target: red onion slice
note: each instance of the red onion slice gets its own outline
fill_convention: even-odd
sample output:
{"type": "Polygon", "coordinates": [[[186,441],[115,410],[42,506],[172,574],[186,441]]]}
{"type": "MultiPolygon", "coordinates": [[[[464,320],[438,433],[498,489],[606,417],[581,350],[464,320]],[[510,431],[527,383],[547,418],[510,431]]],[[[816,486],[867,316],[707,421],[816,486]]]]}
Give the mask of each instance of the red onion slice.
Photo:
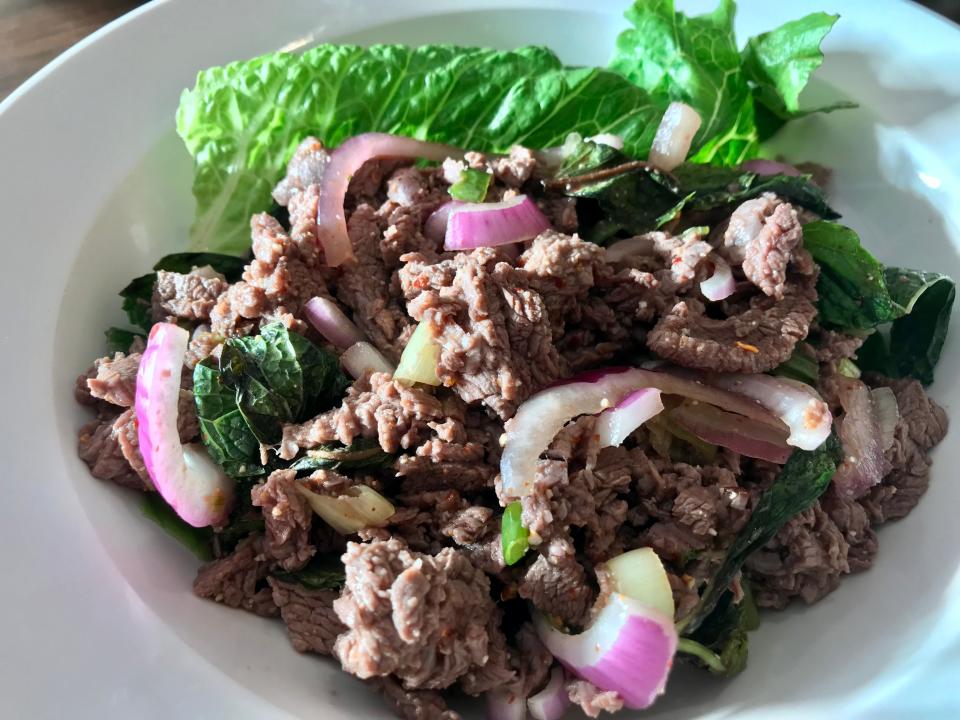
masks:
{"type": "Polygon", "coordinates": [[[354,344],[343,353],[340,359],[341,363],[350,375],[357,379],[368,373],[380,372],[390,374],[394,373],[395,368],[374,346],[367,342],[362,341],[354,344]]]}
{"type": "Polygon", "coordinates": [[[893,445],[897,425],[900,419],[899,408],[895,394],[891,388],[885,387],[879,387],[871,390],[871,399],[879,425],[883,450],[885,451],[893,445]]]}
{"type": "Polygon", "coordinates": [[[693,108],[681,102],[672,102],[667,108],[659,125],[648,158],[648,162],[658,168],[669,172],[684,162],[689,151],[693,139],[701,125],[701,118],[693,108]]]}
{"type": "Polygon", "coordinates": [[[560,720],[566,712],[571,703],[566,688],[566,676],[561,667],[554,667],[550,674],[550,678],[546,686],[538,693],[530,697],[527,701],[527,707],[530,717],[534,720],[560,720]]]}
{"type": "Polygon", "coordinates": [[[648,547],[643,547],[623,553],[607,561],[604,566],[611,577],[615,590],[659,612],[666,617],[674,617],[675,609],[673,594],[667,574],[659,557],[654,550],[648,547]]]}
{"type": "Polygon", "coordinates": [[[550,228],[550,223],[532,200],[524,194],[499,203],[465,203],[453,209],[448,218],[444,246],[446,250],[470,250],[480,247],[491,247],[510,244],[531,239],[550,228]]]}
{"type": "Polygon", "coordinates": [[[813,450],[820,446],[830,434],[832,423],[832,415],[827,405],[809,385],[783,378],[760,374],[725,374],[715,373],[702,376],[708,384],[753,399],[780,419],[791,430],[786,443],[804,450],[813,450]]]}
{"type": "Polygon", "coordinates": [[[600,447],[619,446],[635,430],[648,420],[663,410],[663,405],[660,391],[652,388],[643,388],[629,394],[613,408],[602,413],[598,419],[595,431],[599,437],[600,447]]]}
{"type": "Polygon", "coordinates": [[[679,406],[670,412],[670,417],[687,430],[706,442],[728,448],[742,455],[783,465],[792,453],[792,448],[787,445],[787,432],[745,417],[724,411],[711,405],[700,403],[679,406]]]}
{"type": "Polygon", "coordinates": [[[181,444],[177,424],[181,374],[189,340],[189,332],[172,323],[156,323],[151,330],[137,374],[135,406],[139,445],[146,469],[155,487],[164,499],[183,520],[195,527],[224,524],[228,516],[234,500],[234,484],[209,457],[203,448],[181,444]]]}
{"type": "Polygon", "coordinates": [[[588,629],[577,635],[568,635],[555,628],[539,613],[535,614],[534,623],[540,639],[551,653],[573,674],[592,683],[602,690],[616,692],[623,700],[626,707],[639,710],[648,707],[663,693],[675,655],[678,638],[673,619],[620,593],[612,593],[606,605],[597,615],[588,629]]]}
{"type": "Polygon", "coordinates": [[[791,176],[800,176],[803,174],[798,169],[791,165],[775,161],[763,159],[754,159],[741,164],[740,169],[755,173],[762,176],[779,174],[791,176]]]}
{"type": "Polygon", "coordinates": [[[605,257],[608,262],[613,263],[620,262],[626,258],[641,255],[647,256],[655,254],[655,244],[653,239],[649,234],[645,234],[618,241],[605,248],[605,257]]]}
{"type": "Polygon", "coordinates": [[[410,138],[379,133],[367,133],[350,138],[333,151],[325,168],[321,182],[317,216],[317,236],[324,250],[325,261],[328,266],[335,267],[354,258],[352,247],[347,231],[344,207],[344,201],[351,177],[369,160],[383,158],[423,158],[439,162],[448,157],[461,157],[464,152],[454,147],[421,141],[410,138]]]}
{"type": "Polygon", "coordinates": [[[725,299],[736,291],[736,283],[732,271],[728,263],[714,252],[710,254],[708,260],[713,266],[713,273],[706,279],[701,282],[700,287],[701,292],[708,301],[719,301],[725,299]]]}
{"type": "Polygon", "coordinates": [[[501,688],[489,691],[485,694],[486,704],[486,720],[525,720],[527,707],[524,699],[511,690],[501,688]]]}
{"type": "Polygon", "coordinates": [[[363,340],[363,335],[357,327],[343,312],[335,302],[327,298],[319,296],[311,299],[304,306],[303,310],[306,317],[313,327],[335,346],[341,349],[347,348],[363,340]]]}
{"type": "Polygon", "coordinates": [[[501,457],[502,499],[525,497],[532,492],[537,460],[568,421],[582,414],[596,414],[619,403],[628,393],[643,388],[655,388],[664,393],[678,395],[718,406],[776,427],[782,427],[782,423],[759,403],[754,400],[704,384],[698,375],[681,376],[675,372],[646,370],[635,368],[611,368],[585,373],[536,393],[519,407],[517,413],[506,425],[504,449],[501,457]]]}
{"type": "Polygon", "coordinates": [[[453,211],[465,204],[461,201],[454,200],[443,204],[428,217],[424,226],[424,236],[428,239],[438,244],[442,242],[446,234],[449,217],[453,211]]]}

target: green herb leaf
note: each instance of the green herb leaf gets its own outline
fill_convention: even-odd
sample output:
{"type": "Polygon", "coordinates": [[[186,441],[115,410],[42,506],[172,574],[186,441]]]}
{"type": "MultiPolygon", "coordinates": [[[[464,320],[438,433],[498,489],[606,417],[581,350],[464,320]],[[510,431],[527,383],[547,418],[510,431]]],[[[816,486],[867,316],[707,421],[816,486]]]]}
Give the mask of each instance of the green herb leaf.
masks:
{"type": "Polygon", "coordinates": [[[113,354],[117,352],[127,353],[134,342],[137,338],[145,341],[145,336],[135,332],[114,327],[110,327],[105,332],[108,353],[113,354]]]}
{"type": "Polygon", "coordinates": [[[220,370],[214,358],[206,358],[194,367],[194,392],[202,439],[212,458],[223,468],[225,473],[232,477],[250,477],[264,474],[264,470],[259,461],[259,441],[249,427],[237,405],[236,391],[223,383],[220,370]]]}
{"type": "Polygon", "coordinates": [[[377,438],[355,440],[350,446],[324,446],[307,452],[305,456],[295,461],[290,467],[298,472],[311,472],[319,469],[348,470],[354,470],[362,468],[378,468],[387,467],[393,462],[394,456],[383,451],[377,438]]]}
{"type": "Polygon", "coordinates": [[[345,582],[345,572],[343,566],[338,557],[315,556],[304,568],[293,572],[275,573],[274,577],[284,582],[297,583],[313,590],[324,590],[337,591],[341,589],[345,582]]]}
{"type": "Polygon", "coordinates": [[[501,532],[504,561],[507,566],[512,565],[519,561],[527,551],[529,546],[528,540],[529,532],[522,524],[521,520],[522,508],[519,500],[508,504],[503,513],[501,532]]]}
{"type": "Polygon", "coordinates": [[[833,219],[840,217],[829,205],[821,188],[812,182],[810,175],[792,176],[782,174],[762,176],[735,168],[723,168],[687,163],[675,169],[673,173],[682,192],[694,194],[687,204],[690,209],[704,211],[735,205],[768,192],[773,193],[794,204],[812,211],[824,218],[833,219]]]}
{"type": "MultiPolygon", "coordinates": [[[[840,16],[817,12],[787,23],[774,30],[749,39],[743,51],[743,69],[749,81],[755,85],[754,95],[757,102],[784,118],[795,116],[800,113],[799,98],[811,75],[822,63],[823,59],[820,44],[840,16]]],[[[817,110],[836,109],[837,105],[817,110]]],[[[856,106],[848,103],[843,107],[856,106]]]]}
{"type": "Polygon", "coordinates": [[[772,374],[777,376],[790,378],[814,386],[818,383],[819,376],[819,365],[812,347],[806,343],[798,343],[790,358],[775,369],[772,374]]]}
{"type": "Polygon", "coordinates": [[[448,191],[451,197],[459,201],[478,203],[484,201],[492,178],[491,174],[475,168],[467,168],[462,171],[460,179],[450,187],[448,191]]]}
{"type": "Polygon", "coordinates": [[[140,509],[143,515],[152,521],[202,561],[208,561],[212,559],[212,542],[213,534],[211,528],[196,528],[183,521],[157,492],[146,492],[140,504],[140,509]]]}
{"type": "Polygon", "coordinates": [[[751,594],[749,584],[742,580],[743,596],[739,604],[734,602],[732,592],[728,591],[721,597],[713,611],[690,637],[681,639],[677,650],[691,654],[703,663],[711,672],[729,677],[740,673],[746,666],[748,656],[749,632],[759,627],[759,616],[751,594]]]}
{"type": "Polygon", "coordinates": [[[749,555],[770,541],[790,518],[808,508],[827,488],[842,454],[840,443],[834,433],[820,447],[812,451],[795,450],[772,485],[762,495],[747,524],[738,534],[729,548],[723,563],[708,583],[696,608],[677,626],[687,634],[693,633],[714,610],[735,575],[749,555]]]}
{"type": "Polygon", "coordinates": [[[127,315],[129,322],[134,326],[148,333],[153,323],[151,316],[151,302],[156,276],[154,272],[134,278],[119,294],[123,299],[122,308],[127,315]]]}
{"type": "Polygon", "coordinates": [[[915,377],[925,384],[933,383],[934,372],[944,345],[956,292],[954,281],[942,275],[891,267],[884,270],[884,279],[892,299],[904,308],[908,314],[895,320],[889,330],[889,340],[880,331],[871,335],[857,354],[862,369],[880,372],[891,377],[915,377]]]}
{"type": "Polygon", "coordinates": [[[891,298],[884,277],[884,266],[861,246],[859,238],[853,230],[835,223],[819,221],[804,225],[804,247],[811,253],[821,270],[818,284],[820,319],[823,324],[847,330],[867,330],[900,317],[904,309],[891,298]]]}

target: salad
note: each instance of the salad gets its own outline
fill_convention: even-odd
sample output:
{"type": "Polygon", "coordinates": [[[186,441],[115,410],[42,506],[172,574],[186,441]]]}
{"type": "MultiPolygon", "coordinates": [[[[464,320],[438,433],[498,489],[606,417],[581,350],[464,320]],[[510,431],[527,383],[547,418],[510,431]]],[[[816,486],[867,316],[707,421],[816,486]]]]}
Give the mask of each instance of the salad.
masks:
{"type": "Polygon", "coordinates": [[[202,71],[177,110],[177,130],[195,161],[193,251],[168,255],[120,291],[128,324],[106,330],[107,352],[78,379],[75,395],[96,417],[79,432],[79,453],[94,476],[136,490],[144,513],[202,560],[193,589],[197,596],[282,621],[296,651],[327,655],[380,693],[402,718],[455,718],[447,691],[483,697],[492,720],[556,720],[573,704],[589,715],[650,707],[665,690],[675,661],[728,677],[743,671],[759,609],[820,601],[848,574],[869,569],[878,549],[877,526],[910,513],[928,486],[931,449],[946,436],[947,415],[927,394],[945,339],[956,287],[945,275],[881,264],[831,207],[829,168],[764,157],[763,142],[796,117],[853,108],[846,100],[813,109],[799,102],[836,15],[811,14],[737,45],[732,0],[705,16],[686,17],[668,0],[636,0],[607,67],[566,67],[550,49],[320,45],[301,54],[279,53],[202,71]]]}

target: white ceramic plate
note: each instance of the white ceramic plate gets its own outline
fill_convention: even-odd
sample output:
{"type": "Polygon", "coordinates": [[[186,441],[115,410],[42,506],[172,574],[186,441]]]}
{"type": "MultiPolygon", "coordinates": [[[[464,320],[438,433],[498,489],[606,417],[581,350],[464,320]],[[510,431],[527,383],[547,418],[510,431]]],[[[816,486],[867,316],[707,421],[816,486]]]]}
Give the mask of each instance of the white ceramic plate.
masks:
{"type": "MultiPolygon", "coordinates": [[[[4,547],[0,656],[0,716],[12,718],[346,718],[386,716],[380,701],[328,662],[293,653],[281,625],[192,598],[193,558],[140,517],[129,496],[92,479],[75,456],[75,432],[85,415],[72,401],[72,381],[102,349],[102,329],[121,319],[117,290],[161,255],[183,247],[192,212],[189,159],[173,133],[173,119],[179,93],[202,67],[329,39],[418,43],[438,40],[505,47],[537,42],[555,47],[569,63],[603,64],[622,21],[623,0],[585,5],[577,0],[206,0],[170,0],[150,4],[97,33],[47,67],[0,105],[0,205],[3,281],[0,293],[7,317],[0,334],[4,503],[0,503],[0,534],[4,547]]],[[[750,668],[732,683],[677,671],[667,696],[648,717],[851,717],[956,716],[960,704],[950,680],[960,675],[959,485],[955,479],[960,457],[953,432],[937,451],[932,489],[910,518],[882,529],[880,558],[871,572],[850,578],[820,605],[767,616],[752,640],[750,668]]],[[[742,0],[738,24],[742,38],[813,10],[828,9],[844,16],[827,41],[828,59],[810,95],[851,95],[862,109],[797,122],[777,143],[792,157],[821,161],[836,168],[837,206],[882,260],[960,275],[960,72],[960,29],[905,1],[806,0],[784,3],[742,0]]],[[[949,408],[959,408],[960,333],[955,326],[932,392],[949,408]]],[[[704,11],[709,2],[681,3],[685,9],[704,11]]]]}

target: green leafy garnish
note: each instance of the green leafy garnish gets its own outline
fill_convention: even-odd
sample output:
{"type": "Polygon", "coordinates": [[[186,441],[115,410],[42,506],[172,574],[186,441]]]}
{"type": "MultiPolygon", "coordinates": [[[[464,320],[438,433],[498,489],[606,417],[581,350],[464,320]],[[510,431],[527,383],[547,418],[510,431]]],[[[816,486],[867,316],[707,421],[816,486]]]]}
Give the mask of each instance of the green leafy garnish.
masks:
{"type": "Polygon", "coordinates": [[[819,378],[819,365],[812,347],[806,343],[800,342],[796,347],[790,358],[775,369],[772,374],[793,379],[815,386],[819,378]]]}
{"type": "Polygon", "coordinates": [[[118,352],[127,353],[134,341],[138,338],[145,341],[145,335],[114,327],[110,327],[105,331],[108,353],[113,354],[118,352]]]}
{"type": "Polygon", "coordinates": [[[271,445],[279,441],[283,424],[305,420],[340,401],[348,383],[335,356],[318,348],[301,336],[291,332],[280,322],[262,327],[260,335],[229,339],[224,345],[218,362],[209,357],[195,367],[194,386],[202,437],[212,456],[229,475],[236,477],[260,475],[268,471],[259,461],[261,444],[271,445]]]}
{"type": "Polygon", "coordinates": [[[747,524],[738,534],[727,551],[725,559],[704,590],[697,606],[678,626],[687,635],[693,633],[714,610],[735,575],[749,555],[769,542],[791,517],[809,508],[827,488],[842,454],[840,443],[834,433],[820,447],[812,451],[795,450],[771,486],[761,496],[747,524]]]}
{"type": "Polygon", "coordinates": [[[501,531],[503,556],[506,565],[512,565],[519,561],[527,551],[529,546],[528,540],[529,532],[522,524],[521,518],[522,510],[520,501],[515,501],[506,506],[503,514],[501,531]]]}
{"type": "Polygon", "coordinates": [[[781,98],[792,104],[820,59],[817,48],[823,31],[815,15],[757,38],[750,53],[741,55],[733,30],[734,2],[723,0],[712,14],[690,18],[675,12],[671,0],[638,0],[626,13],[633,27],[619,36],[609,68],[566,68],[551,50],[527,46],[510,52],[436,44],[412,48],[395,45],[320,45],[300,54],[277,53],[200,72],[195,87],[182,93],[176,128],[196,163],[193,189],[198,209],[191,236],[196,247],[236,253],[248,246],[248,217],[271,206],[270,194],[296,145],[310,133],[332,148],[348,137],[368,131],[388,132],[488,152],[504,152],[514,143],[536,148],[559,146],[571,131],[586,137],[608,132],[622,136],[629,157],[646,157],[662,113],[672,100],[683,100],[695,108],[704,121],[692,147],[696,161],[733,165],[754,155],[759,135],[753,99],[781,98]]]}
{"type": "Polygon", "coordinates": [[[744,595],[739,604],[734,602],[732,592],[728,591],[721,597],[715,608],[691,637],[682,637],[678,642],[678,651],[691,655],[700,661],[713,673],[730,677],[739,673],[746,667],[748,655],[749,632],[759,628],[759,617],[748,583],[741,581],[744,595]]]}
{"type": "MultiPolygon", "coordinates": [[[[676,218],[682,210],[707,211],[730,207],[769,191],[827,218],[837,218],[837,214],[828,204],[822,190],[813,183],[809,175],[799,176],[780,175],[762,176],[735,168],[724,168],[686,163],[667,175],[642,162],[633,160],[614,148],[590,141],[577,140],[555,176],[545,186],[574,197],[596,201],[603,226],[603,235],[607,240],[620,231],[630,234],[638,234],[658,228],[676,218]]],[[[587,227],[588,237],[599,242],[594,230],[587,227]]]]}
{"type": "Polygon", "coordinates": [[[619,36],[611,68],[657,95],[665,94],[672,100],[680,100],[693,107],[704,120],[693,144],[698,149],[693,161],[725,165],[736,165],[754,154],[761,139],[756,116],[758,107],[788,105],[797,110],[798,98],[810,75],[822,62],[818,44],[837,18],[816,13],[749,40],[743,54],[739,52],[733,26],[736,4],[731,0],[722,0],[713,13],[691,18],[675,11],[673,0],[638,0],[625,14],[634,27],[619,36]]]}
{"type": "Polygon", "coordinates": [[[367,439],[362,438],[347,446],[324,446],[310,451],[290,465],[291,469],[301,472],[311,472],[319,469],[344,470],[354,470],[362,468],[380,468],[389,466],[393,462],[394,456],[383,451],[377,439],[373,438],[367,439]]]}
{"type": "Polygon", "coordinates": [[[490,173],[474,168],[467,168],[462,171],[460,179],[450,187],[448,191],[451,197],[457,200],[476,203],[483,202],[493,177],[490,173]]]}
{"type": "Polygon", "coordinates": [[[212,542],[213,534],[210,528],[197,528],[190,525],[180,518],[176,513],[157,492],[146,492],[143,497],[140,506],[141,513],[153,522],[191,552],[202,561],[208,561],[212,559],[212,542]]]}
{"type": "Polygon", "coordinates": [[[345,574],[342,562],[336,557],[315,556],[306,566],[297,571],[276,573],[274,577],[282,582],[296,583],[313,590],[324,590],[337,591],[341,589],[345,582],[345,574]]]}
{"type": "Polygon", "coordinates": [[[855,231],[837,224],[822,221],[804,225],[804,244],[820,267],[818,285],[820,320],[826,326],[849,332],[868,330],[889,324],[889,342],[883,333],[873,333],[858,354],[862,369],[879,371],[894,377],[915,377],[925,383],[933,382],[933,372],[941,354],[955,297],[955,282],[946,276],[901,268],[886,268],[863,247],[855,231]]]}

